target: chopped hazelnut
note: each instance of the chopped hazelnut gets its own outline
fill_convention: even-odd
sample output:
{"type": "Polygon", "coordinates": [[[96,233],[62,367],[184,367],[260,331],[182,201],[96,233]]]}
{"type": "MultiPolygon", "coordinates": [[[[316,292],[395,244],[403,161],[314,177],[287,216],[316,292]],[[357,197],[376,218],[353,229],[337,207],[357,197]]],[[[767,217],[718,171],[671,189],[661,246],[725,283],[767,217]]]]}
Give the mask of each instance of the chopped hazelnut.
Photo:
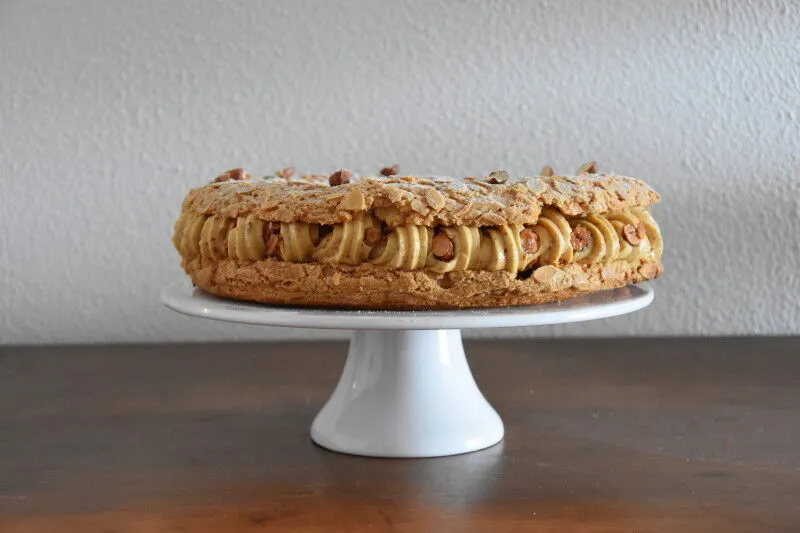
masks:
{"type": "Polygon", "coordinates": [[[599,168],[597,162],[593,160],[586,163],[581,166],[578,171],[579,174],[583,173],[587,173],[594,174],[598,172],[599,168]]]}
{"type": "Polygon", "coordinates": [[[497,170],[490,173],[487,179],[487,182],[493,184],[500,184],[505,183],[508,179],[509,175],[507,171],[501,170],[497,170]]]}
{"type": "Polygon", "coordinates": [[[641,243],[642,239],[639,234],[637,227],[632,224],[625,224],[623,227],[623,234],[625,239],[632,245],[637,245],[641,243]]]}
{"type": "Polygon", "coordinates": [[[341,169],[333,173],[329,176],[329,184],[332,186],[336,186],[344,184],[349,183],[353,175],[352,172],[345,169],[341,169]]]}
{"type": "Polygon", "coordinates": [[[377,245],[381,240],[383,236],[380,228],[374,226],[368,228],[365,232],[363,240],[364,244],[371,247],[377,245]]]}
{"type": "Polygon", "coordinates": [[[543,166],[540,172],[540,176],[550,177],[554,175],[554,169],[550,166],[547,165],[543,166]]]}
{"type": "Polygon", "coordinates": [[[295,167],[287,167],[283,169],[276,172],[276,176],[284,178],[289,178],[294,175],[295,171],[295,167]]]}
{"type": "Polygon", "coordinates": [[[540,243],[539,235],[534,231],[528,228],[524,228],[520,233],[521,245],[524,251],[530,254],[536,253],[539,249],[540,243]]]}
{"type": "Polygon", "coordinates": [[[239,181],[247,179],[249,176],[243,168],[234,168],[236,169],[231,169],[223,173],[213,180],[213,183],[216,183],[230,181],[239,181]]]}
{"type": "Polygon", "coordinates": [[[593,238],[590,231],[586,227],[579,225],[572,230],[570,241],[572,248],[576,251],[581,251],[592,244],[593,238]]]}
{"type": "Polygon", "coordinates": [[[437,232],[432,239],[432,250],[435,257],[443,261],[451,261],[455,256],[454,241],[443,232],[437,232]]]}
{"type": "Polygon", "coordinates": [[[380,174],[387,177],[398,174],[400,170],[399,165],[395,164],[394,165],[382,168],[380,171],[380,174]]]}
{"type": "Polygon", "coordinates": [[[248,175],[243,168],[235,168],[226,172],[232,177],[230,178],[237,181],[242,180],[247,179],[248,175]]]}

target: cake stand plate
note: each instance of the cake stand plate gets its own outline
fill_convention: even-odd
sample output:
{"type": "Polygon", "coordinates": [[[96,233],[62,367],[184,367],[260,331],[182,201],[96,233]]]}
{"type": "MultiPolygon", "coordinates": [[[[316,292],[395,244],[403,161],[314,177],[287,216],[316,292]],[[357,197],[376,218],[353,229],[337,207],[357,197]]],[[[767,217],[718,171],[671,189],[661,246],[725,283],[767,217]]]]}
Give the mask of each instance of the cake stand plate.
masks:
{"type": "Polygon", "coordinates": [[[273,306],[223,299],[184,285],[167,287],[162,293],[162,300],[169,308],[188,315],[223,321],[272,326],[354,330],[342,376],[331,397],[316,417],[311,428],[311,438],[319,445],[343,453],[381,457],[430,457],[460,454],[486,448],[502,440],[504,431],[501,419],[479,390],[467,364],[460,329],[530,326],[584,321],[626,314],[646,307],[654,300],[653,289],[646,283],[592,294],[563,302],[533,306],[451,311],[367,311],[273,306]]]}

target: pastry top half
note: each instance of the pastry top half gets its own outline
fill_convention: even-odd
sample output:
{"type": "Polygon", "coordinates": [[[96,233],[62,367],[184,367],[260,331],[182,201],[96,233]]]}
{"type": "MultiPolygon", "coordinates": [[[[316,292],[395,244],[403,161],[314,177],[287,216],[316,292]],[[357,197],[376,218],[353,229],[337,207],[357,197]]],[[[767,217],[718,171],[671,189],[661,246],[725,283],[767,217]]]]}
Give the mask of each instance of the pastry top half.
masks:
{"type": "Polygon", "coordinates": [[[201,215],[216,215],[235,218],[253,215],[263,220],[279,222],[300,222],[330,225],[349,221],[360,214],[369,213],[390,227],[406,225],[428,226],[499,226],[513,224],[536,224],[544,207],[552,207],[567,216],[584,216],[647,207],[659,201],[659,195],[643,181],[625,176],[589,172],[571,176],[548,176],[484,178],[469,177],[463,178],[418,176],[350,177],[349,182],[332,186],[328,175],[308,175],[288,178],[280,176],[253,177],[245,174],[239,179],[220,180],[190,191],[183,204],[183,212],[201,215]]]}
{"type": "Polygon", "coordinates": [[[270,259],[298,263],[368,264],[402,270],[422,270],[435,274],[464,271],[505,271],[514,275],[536,270],[535,279],[551,278],[555,269],[572,264],[585,266],[622,262],[634,268],[649,262],[648,279],[660,274],[659,260],[663,247],[660,231],[647,208],[660,199],[657,193],[641,180],[612,174],[600,174],[590,165],[574,176],[558,176],[544,170],[541,175],[513,178],[499,170],[486,177],[356,176],[340,170],[329,176],[311,175],[294,177],[288,168],[274,176],[252,177],[240,168],[225,172],[208,185],[189,191],[175,229],[174,242],[185,261],[197,258],[213,261],[228,259],[244,262],[270,259]]]}

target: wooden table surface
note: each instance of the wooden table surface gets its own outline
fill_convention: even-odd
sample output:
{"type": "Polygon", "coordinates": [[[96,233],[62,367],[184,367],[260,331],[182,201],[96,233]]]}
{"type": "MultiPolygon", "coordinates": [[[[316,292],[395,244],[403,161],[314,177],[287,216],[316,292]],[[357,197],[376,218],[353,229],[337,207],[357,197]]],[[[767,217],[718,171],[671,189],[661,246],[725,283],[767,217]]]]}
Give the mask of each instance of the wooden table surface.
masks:
{"type": "Polygon", "coordinates": [[[344,343],[190,345],[0,349],[0,532],[103,532],[413,531],[766,532],[799,532],[800,523],[800,338],[769,339],[518,341],[468,342],[467,349],[476,379],[506,422],[506,441],[488,450],[456,457],[415,460],[372,459],[336,454],[313,445],[308,434],[310,423],[336,383],[346,350],[344,343]]]}

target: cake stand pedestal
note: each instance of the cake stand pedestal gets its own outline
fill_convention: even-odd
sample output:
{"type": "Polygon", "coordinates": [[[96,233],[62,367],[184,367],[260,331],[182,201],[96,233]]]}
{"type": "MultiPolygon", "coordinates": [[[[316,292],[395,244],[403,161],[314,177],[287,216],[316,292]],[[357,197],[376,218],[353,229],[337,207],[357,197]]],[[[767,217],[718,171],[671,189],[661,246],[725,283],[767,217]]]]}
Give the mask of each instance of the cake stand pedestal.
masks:
{"type": "Polygon", "coordinates": [[[354,330],[343,372],[335,390],[312,424],[311,437],[317,444],[335,451],[358,455],[382,457],[428,457],[460,454],[486,448],[502,440],[504,431],[501,419],[481,393],[470,371],[462,344],[460,329],[545,325],[598,319],[633,312],[649,305],[655,297],[652,288],[644,284],[588,295],[564,302],[534,306],[450,311],[363,311],[271,306],[222,299],[183,285],[169,287],[162,292],[162,300],[169,308],[188,315],[223,321],[272,326],[354,330]]]}

